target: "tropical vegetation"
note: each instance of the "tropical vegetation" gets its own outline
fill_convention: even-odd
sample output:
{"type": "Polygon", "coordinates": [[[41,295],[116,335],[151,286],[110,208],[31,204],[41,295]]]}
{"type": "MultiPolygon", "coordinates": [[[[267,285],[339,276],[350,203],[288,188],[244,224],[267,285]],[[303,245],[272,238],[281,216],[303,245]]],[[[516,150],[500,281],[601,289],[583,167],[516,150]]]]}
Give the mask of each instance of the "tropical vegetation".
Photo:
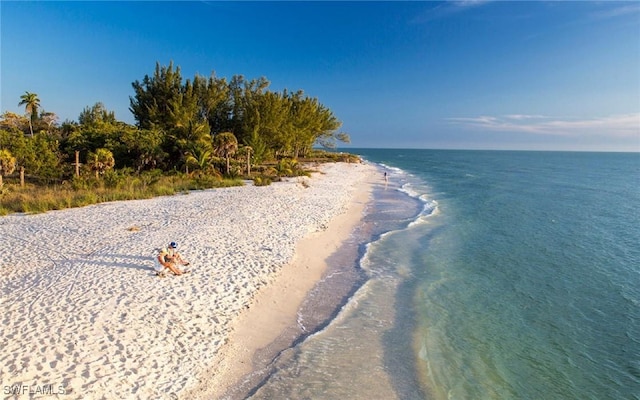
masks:
{"type": "MultiPolygon", "coordinates": [[[[249,80],[240,75],[228,79],[217,77],[214,72],[208,77],[197,75],[184,81],[179,67],[155,65],[154,73],[132,83],[133,94],[130,98],[130,110],[135,120],[134,125],[117,120],[114,112],[109,110],[100,102],[84,108],[76,121],[59,122],[56,113],[43,110],[38,94],[26,91],[17,105],[24,107],[25,115],[7,112],[0,115],[0,213],[43,211],[118,199],[141,198],[195,189],[242,184],[242,179],[252,179],[257,184],[267,184],[281,176],[306,174],[299,159],[318,158],[320,153],[314,147],[334,148],[339,141],[349,142],[348,135],[338,131],[341,124],[334,114],[317,99],[308,97],[301,91],[271,91],[266,77],[249,80]]],[[[323,152],[322,159],[353,156],[323,152]]]]}

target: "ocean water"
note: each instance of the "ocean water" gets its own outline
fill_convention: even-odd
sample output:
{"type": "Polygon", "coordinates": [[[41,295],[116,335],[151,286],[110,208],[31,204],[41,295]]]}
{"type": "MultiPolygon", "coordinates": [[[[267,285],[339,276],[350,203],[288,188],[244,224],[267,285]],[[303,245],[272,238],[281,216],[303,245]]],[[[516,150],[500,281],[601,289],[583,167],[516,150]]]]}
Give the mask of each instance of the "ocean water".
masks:
{"type": "Polygon", "coordinates": [[[332,262],[337,270],[358,270],[358,276],[351,279],[352,291],[314,332],[280,353],[247,397],[262,399],[640,399],[640,154],[600,153],[403,150],[364,149],[351,151],[380,166],[380,178],[365,220],[353,239],[357,261],[332,262]]]}

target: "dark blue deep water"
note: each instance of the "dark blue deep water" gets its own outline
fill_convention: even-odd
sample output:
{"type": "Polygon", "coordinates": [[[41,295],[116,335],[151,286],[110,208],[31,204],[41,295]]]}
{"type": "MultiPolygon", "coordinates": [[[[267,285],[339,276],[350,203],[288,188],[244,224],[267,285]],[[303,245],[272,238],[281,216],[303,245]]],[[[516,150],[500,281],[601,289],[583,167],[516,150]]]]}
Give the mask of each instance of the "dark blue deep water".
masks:
{"type": "Polygon", "coordinates": [[[374,193],[375,199],[365,219],[373,235],[357,264],[367,278],[335,317],[324,329],[281,354],[270,377],[254,392],[254,398],[341,399],[640,399],[640,154],[602,153],[409,150],[364,149],[351,151],[380,166],[380,178],[374,193]]]}

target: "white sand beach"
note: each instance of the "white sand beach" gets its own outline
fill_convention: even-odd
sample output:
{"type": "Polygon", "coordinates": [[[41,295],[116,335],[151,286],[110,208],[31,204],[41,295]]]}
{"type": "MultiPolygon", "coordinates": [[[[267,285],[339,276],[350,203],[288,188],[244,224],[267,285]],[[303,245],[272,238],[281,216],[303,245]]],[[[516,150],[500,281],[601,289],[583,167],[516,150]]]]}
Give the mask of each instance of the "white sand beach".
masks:
{"type": "Polygon", "coordinates": [[[36,215],[13,215],[0,217],[0,234],[4,251],[0,259],[0,307],[2,311],[0,329],[0,383],[3,399],[30,398],[29,392],[43,398],[85,399],[171,399],[191,397],[216,398],[245,373],[250,372],[252,352],[266,345],[278,335],[282,327],[295,321],[297,308],[314,283],[321,278],[325,259],[346,239],[361,217],[376,173],[373,165],[336,163],[319,166],[311,178],[296,178],[263,187],[250,186],[201,191],[146,200],[107,203],[76,209],[54,211],[36,215]],[[181,276],[156,277],[152,269],[156,250],[171,241],[178,241],[182,255],[191,262],[192,273],[181,276]]]}

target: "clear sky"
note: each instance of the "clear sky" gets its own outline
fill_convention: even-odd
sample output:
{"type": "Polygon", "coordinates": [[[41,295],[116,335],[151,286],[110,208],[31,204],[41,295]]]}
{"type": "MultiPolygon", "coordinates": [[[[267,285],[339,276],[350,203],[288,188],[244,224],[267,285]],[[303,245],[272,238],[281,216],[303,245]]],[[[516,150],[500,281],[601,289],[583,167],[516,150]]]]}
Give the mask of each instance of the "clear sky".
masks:
{"type": "Polygon", "coordinates": [[[640,2],[599,1],[535,2],[510,1],[318,2],[119,2],[0,1],[1,111],[25,112],[18,104],[25,91],[37,93],[43,109],[57,114],[61,120],[77,120],[82,109],[101,101],[120,121],[135,122],[128,108],[132,82],[153,74],[155,63],[179,65],[184,79],[214,73],[221,78],[243,75],[247,78],[267,77],[273,91],[301,89],[331,109],[343,123],[342,129],[351,136],[353,147],[587,150],[640,151],[640,2]]]}

